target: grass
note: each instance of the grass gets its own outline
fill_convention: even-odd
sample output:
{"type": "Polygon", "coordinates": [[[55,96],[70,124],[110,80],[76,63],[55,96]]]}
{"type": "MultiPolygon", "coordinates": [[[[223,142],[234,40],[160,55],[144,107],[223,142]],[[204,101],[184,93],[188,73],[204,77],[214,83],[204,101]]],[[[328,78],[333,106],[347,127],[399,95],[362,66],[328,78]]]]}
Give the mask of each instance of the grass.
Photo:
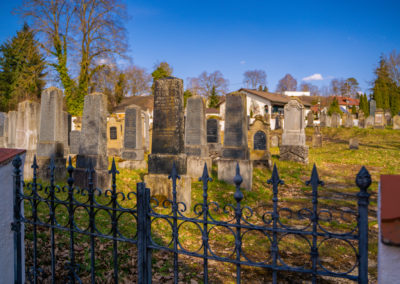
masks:
{"type": "MultiPolygon", "coordinates": [[[[370,188],[369,225],[369,281],[377,281],[377,252],[378,232],[376,214],[378,181],[381,174],[398,174],[400,170],[400,131],[350,128],[330,129],[322,129],[323,138],[323,148],[309,148],[309,164],[305,165],[279,160],[279,148],[271,148],[273,162],[277,165],[280,177],[286,183],[279,188],[279,208],[287,207],[293,210],[304,208],[311,208],[311,188],[305,185],[305,181],[309,180],[313,163],[317,165],[320,178],[326,185],[319,189],[319,208],[329,209],[334,212],[334,220],[325,219],[320,224],[329,231],[349,232],[357,223],[352,214],[345,214],[346,220],[340,220],[339,211],[357,210],[355,177],[363,164],[369,170],[373,181],[370,188]],[[348,140],[353,137],[358,137],[360,145],[359,150],[348,150],[348,140]]],[[[272,189],[266,182],[271,176],[271,170],[256,168],[253,173],[253,191],[243,190],[244,196],[242,204],[253,208],[255,213],[251,220],[260,223],[260,216],[272,208],[272,189]]],[[[350,245],[339,241],[330,240],[321,244],[320,250],[321,260],[324,266],[335,271],[347,271],[354,261],[354,252],[350,245]]],[[[309,264],[309,247],[306,240],[292,235],[284,238],[279,245],[282,258],[288,263],[301,266],[309,264]]],[[[252,260],[269,262],[270,240],[256,231],[251,231],[243,236],[243,250],[252,260]]],[[[96,238],[96,259],[105,260],[96,262],[96,273],[102,283],[112,283],[112,242],[103,238],[96,238]]],[[[120,255],[120,274],[124,284],[136,280],[136,247],[127,243],[119,242],[118,247],[120,255]]],[[[234,237],[230,231],[225,228],[216,226],[209,233],[210,248],[218,255],[228,257],[231,253],[234,246],[234,237]]],[[[162,283],[171,281],[173,264],[171,254],[158,251],[153,254],[153,282],[162,283]]],[[[212,174],[214,181],[210,183],[208,193],[210,201],[215,201],[222,205],[229,203],[236,204],[233,198],[234,186],[218,180],[216,176],[216,167],[213,165],[212,174]]],[[[202,259],[179,256],[181,280],[190,283],[191,278],[202,284],[202,259]]],[[[136,183],[141,181],[147,171],[119,169],[120,173],[117,178],[117,188],[126,195],[132,191],[136,191],[136,183]]],[[[210,261],[209,277],[214,283],[234,283],[235,275],[235,265],[210,261]]],[[[196,251],[201,247],[201,237],[199,229],[192,223],[187,223],[179,230],[179,239],[185,249],[196,251]]],[[[88,275],[90,258],[89,247],[89,238],[85,236],[76,236],[77,260],[84,265],[82,274],[84,282],[89,280],[88,275]]],[[[66,270],[61,266],[68,261],[69,234],[58,231],[56,237],[60,257],[57,262],[61,280],[66,274],[66,270]]],[[[152,223],[153,238],[158,244],[167,245],[171,239],[171,228],[163,219],[152,223]]],[[[271,272],[260,269],[243,267],[243,282],[262,283],[270,281],[271,272]]],[[[136,219],[125,213],[119,220],[119,226],[122,233],[130,238],[136,235],[136,219]]],[[[50,259],[48,251],[49,235],[48,230],[40,229],[41,260],[48,275],[50,259]]],[[[110,218],[106,212],[96,215],[96,224],[101,232],[106,233],[111,229],[110,218]]],[[[192,204],[202,203],[203,193],[201,182],[192,182],[192,204]]],[[[76,212],[78,226],[83,228],[88,225],[88,214],[82,208],[76,212]]],[[[290,219],[288,213],[282,211],[281,218],[283,224],[300,226],[304,225],[304,221],[290,219]]],[[[64,225],[68,223],[67,210],[61,206],[56,212],[56,216],[64,225]]],[[[281,273],[280,278],[289,282],[300,279],[307,280],[304,276],[281,273]]],[[[27,233],[27,247],[28,263],[31,263],[31,247],[32,233],[27,233]]],[[[214,217],[220,220],[226,220],[234,215],[211,211],[214,217]]],[[[133,209],[137,201],[133,200],[119,200],[122,206],[133,209]]],[[[42,204],[38,208],[42,219],[49,214],[48,207],[42,204]]],[[[312,129],[306,129],[307,143],[311,142],[312,129]]],[[[110,201],[101,196],[97,202],[104,203],[110,201]]],[[[28,203],[25,208],[25,213],[30,212],[28,203]]],[[[61,192],[59,198],[67,198],[61,192]]],[[[328,282],[337,280],[319,279],[328,282]]]]}

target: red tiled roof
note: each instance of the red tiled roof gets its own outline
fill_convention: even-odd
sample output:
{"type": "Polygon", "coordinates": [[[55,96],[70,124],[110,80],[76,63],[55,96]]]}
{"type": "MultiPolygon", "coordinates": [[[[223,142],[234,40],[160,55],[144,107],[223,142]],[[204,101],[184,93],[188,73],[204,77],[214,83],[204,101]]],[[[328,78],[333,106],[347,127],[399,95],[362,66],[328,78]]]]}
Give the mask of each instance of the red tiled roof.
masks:
{"type": "Polygon", "coordinates": [[[381,228],[382,240],[384,243],[400,245],[400,209],[399,205],[400,199],[400,175],[381,175],[380,185],[381,205],[380,207],[381,209],[380,215],[381,219],[381,228]]]}
{"type": "Polygon", "coordinates": [[[341,97],[337,96],[336,98],[337,98],[339,105],[354,106],[352,105],[359,106],[359,99],[349,98],[351,97],[341,97]]]}
{"type": "Polygon", "coordinates": [[[9,162],[11,160],[16,156],[26,152],[26,150],[24,149],[18,149],[4,148],[0,148],[0,164],[4,164],[9,162]]]}

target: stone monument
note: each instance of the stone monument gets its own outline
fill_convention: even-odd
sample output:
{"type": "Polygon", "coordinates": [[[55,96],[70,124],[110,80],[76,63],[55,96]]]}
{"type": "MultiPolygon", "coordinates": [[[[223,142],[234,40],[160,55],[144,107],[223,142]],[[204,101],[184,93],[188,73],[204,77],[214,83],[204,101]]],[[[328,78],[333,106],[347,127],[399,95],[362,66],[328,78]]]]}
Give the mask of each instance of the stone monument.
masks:
{"type": "Polygon", "coordinates": [[[325,108],[323,108],[320,113],[320,127],[328,127],[327,122],[327,116],[328,118],[327,109],[325,108]]]}
{"type": "Polygon", "coordinates": [[[374,126],[374,116],[370,116],[372,115],[368,116],[365,120],[364,128],[373,128],[374,126]]]}
{"type": "Polygon", "coordinates": [[[144,111],[142,111],[143,130],[143,147],[146,153],[148,153],[150,150],[150,132],[149,117],[148,113],[144,111]]]}
{"type": "Polygon", "coordinates": [[[75,155],[79,154],[79,150],[80,140],[81,131],[76,130],[72,130],[70,133],[70,153],[71,155],[75,155]]]}
{"type": "Polygon", "coordinates": [[[88,174],[87,170],[91,162],[95,171],[94,178],[94,186],[103,190],[109,188],[111,184],[111,180],[108,171],[107,140],[107,98],[104,94],[98,93],[93,93],[85,96],[82,123],[82,129],[80,135],[79,154],[77,155],[76,168],[74,172],[75,184],[80,187],[88,187],[88,174]]]}
{"type": "Polygon", "coordinates": [[[124,137],[123,148],[121,152],[121,158],[125,160],[119,163],[120,167],[124,168],[135,169],[145,169],[147,165],[146,161],[144,159],[143,136],[142,125],[143,127],[142,116],[142,112],[140,107],[135,105],[131,105],[125,109],[125,116],[124,137]]]}
{"type": "Polygon", "coordinates": [[[221,145],[220,130],[219,120],[214,118],[209,118],[211,119],[207,119],[207,126],[206,124],[207,130],[207,144],[209,149],[209,153],[212,155],[219,155],[221,149],[221,145]]]}
{"type": "Polygon", "coordinates": [[[64,150],[65,136],[66,132],[64,128],[68,129],[68,125],[65,125],[64,118],[65,120],[63,109],[63,94],[61,90],[55,87],[51,87],[43,91],[41,98],[40,120],[39,141],[37,147],[37,153],[38,175],[42,180],[50,180],[50,171],[49,167],[51,158],[54,158],[55,165],[54,176],[56,181],[63,181],[66,175],[66,160],[64,157],[64,150]]]}
{"type": "Polygon", "coordinates": [[[345,123],[344,123],[346,128],[352,128],[354,126],[353,117],[351,113],[347,113],[343,116],[345,116],[345,123]]]}
{"type": "Polygon", "coordinates": [[[312,111],[313,110],[310,110],[307,115],[307,127],[313,127],[314,123],[314,115],[312,111]]]}
{"type": "Polygon", "coordinates": [[[385,124],[388,125],[392,125],[392,118],[390,110],[385,110],[384,114],[385,120],[385,124]]]}
{"type": "Polygon", "coordinates": [[[340,124],[341,118],[340,114],[336,113],[333,113],[331,117],[331,126],[332,128],[336,128],[340,127],[341,123],[340,124]]]}
{"type": "Polygon", "coordinates": [[[399,115],[395,115],[393,118],[393,129],[395,130],[399,130],[400,128],[400,117],[399,115]]]}
{"type": "Polygon", "coordinates": [[[359,110],[358,115],[358,127],[361,128],[365,128],[365,115],[363,111],[361,110],[359,110]]]}
{"type": "Polygon", "coordinates": [[[250,127],[248,134],[248,138],[250,149],[250,160],[253,161],[253,166],[261,167],[272,168],[272,165],[269,140],[270,140],[269,128],[269,124],[261,115],[257,115],[254,120],[250,127]]]}
{"type": "Polygon", "coordinates": [[[376,102],[375,100],[371,100],[369,103],[369,107],[370,111],[369,110],[370,115],[374,117],[375,116],[376,106],[376,102]]]}
{"type": "Polygon", "coordinates": [[[276,114],[275,121],[275,126],[274,130],[277,130],[282,128],[281,123],[281,118],[279,114],[276,114]]]}
{"type": "Polygon", "coordinates": [[[199,96],[196,96],[188,98],[187,103],[185,130],[185,151],[187,155],[187,174],[193,179],[198,180],[198,178],[202,176],[204,165],[206,162],[208,171],[211,177],[212,160],[209,156],[209,152],[207,144],[207,135],[205,111],[205,104],[204,99],[199,96]]]}
{"type": "Polygon", "coordinates": [[[249,159],[250,157],[249,152],[247,135],[246,102],[246,96],[243,94],[235,92],[226,95],[225,122],[224,141],[220,160],[218,162],[218,179],[223,180],[229,183],[233,184],[233,180],[236,173],[236,164],[239,163],[241,175],[243,179],[242,187],[250,191],[252,187],[252,179],[253,163],[249,159]]]}
{"type": "Polygon", "coordinates": [[[317,125],[315,126],[314,127],[314,132],[312,138],[312,144],[314,148],[322,147],[322,135],[320,131],[320,127],[321,126],[317,125]]]}
{"type": "Polygon", "coordinates": [[[153,127],[152,134],[152,151],[148,158],[148,175],[145,175],[144,180],[146,184],[151,190],[152,195],[162,195],[172,200],[172,182],[168,178],[172,171],[173,163],[175,163],[178,175],[182,178],[177,181],[177,200],[185,203],[189,209],[191,205],[191,179],[187,174],[187,157],[185,153],[184,140],[184,111],[183,88],[183,80],[172,77],[160,79],[155,82],[154,97],[153,127]]]}
{"type": "Polygon", "coordinates": [[[16,133],[17,115],[17,111],[10,111],[8,112],[7,127],[7,147],[10,148],[16,148],[16,133]]]}
{"type": "Polygon", "coordinates": [[[385,122],[384,111],[382,109],[378,108],[375,112],[374,127],[376,129],[384,129],[385,127],[385,122]]]}
{"type": "Polygon", "coordinates": [[[355,138],[350,138],[349,143],[349,149],[351,150],[356,149],[354,150],[359,149],[359,142],[358,138],[354,137],[355,138]]]}
{"type": "Polygon", "coordinates": [[[30,101],[25,101],[18,104],[17,118],[15,136],[15,148],[26,149],[26,154],[24,166],[24,179],[31,179],[33,176],[33,170],[31,167],[33,160],[37,148],[39,124],[40,116],[40,104],[36,102],[30,101]]]}
{"type": "Polygon", "coordinates": [[[6,142],[7,136],[6,130],[7,126],[7,114],[2,112],[0,112],[0,148],[6,148],[7,144],[7,140],[6,142]]]}
{"type": "Polygon", "coordinates": [[[292,99],[284,106],[284,125],[285,125],[282,136],[282,144],[280,147],[280,160],[286,160],[304,163],[308,163],[308,146],[304,143],[306,142],[305,131],[304,106],[296,99],[292,99]]]}
{"type": "Polygon", "coordinates": [[[279,147],[279,137],[277,135],[273,135],[271,138],[271,147],[279,147]]]}

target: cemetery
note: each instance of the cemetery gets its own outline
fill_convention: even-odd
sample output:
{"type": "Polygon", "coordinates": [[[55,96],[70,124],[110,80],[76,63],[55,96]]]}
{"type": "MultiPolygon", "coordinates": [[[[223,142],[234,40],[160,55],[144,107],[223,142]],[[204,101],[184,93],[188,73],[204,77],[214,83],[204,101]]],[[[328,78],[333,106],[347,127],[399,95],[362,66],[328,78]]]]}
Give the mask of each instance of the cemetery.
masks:
{"type": "MultiPolygon", "coordinates": [[[[15,12],[26,24],[0,46],[0,239],[0,283],[205,283],[395,283],[399,280],[400,241],[400,53],[382,54],[372,73],[374,80],[350,77],[339,59],[332,55],[335,64],[343,69],[335,72],[329,63],[326,73],[300,73],[315,63],[295,61],[315,57],[317,52],[291,57],[292,49],[286,55],[259,37],[264,58],[251,58],[250,53],[259,51],[251,44],[242,45],[245,55],[226,40],[223,51],[200,53],[206,47],[196,42],[196,50],[180,37],[180,32],[190,38],[199,27],[186,34],[183,22],[179,29],[170,27],[176,16],[169,15],[153,32],[147,18],[160,19],[159,11],[138,8],[135,21],[144,21],[146,34],[151,34],[141,58],[131,58],[130,49],[137,46],[127,40],[128,7],[133,3],[105,0],[101,1],[24,1],[15,12]],[[200,68],[223,64],[231,73],[231,82],[218,70],[191,78],[191,68],[200,68]],[[151,72],[134,64],[155,52],[154,46],[167,61],[156,61],[151,72]],[[244,71],[242,83],[236,82],[236,71],[266,60],[276,63],[267,72],[257,69],[244,71]],[[288,63],[274,61],[278,54],[296,68],[298,81],[288,72],[279,82],[276,78],[288,63]],[[167,62],[176,52],[180,56],[174,68],[167,62]],[[327,72],[346,74],[347,78],[334,77],[327,72]],[[243,57],[233,58],[230,53],[235,51],[243,57]],[[276,81],[274,92],[269,84],[276,81]],[[178,32],[165,32],[164,27],[178,32]]],[[[218,41],[210,37],[212,48],[219,49],[218,41]]],[[[278,39],[272,38],[278,49],[284,49],[278,39]]],[[[229,34],[217,38],[225,41],[229,34]]],[[[308,47],[300,42],[298,49],[308,47]]]]}

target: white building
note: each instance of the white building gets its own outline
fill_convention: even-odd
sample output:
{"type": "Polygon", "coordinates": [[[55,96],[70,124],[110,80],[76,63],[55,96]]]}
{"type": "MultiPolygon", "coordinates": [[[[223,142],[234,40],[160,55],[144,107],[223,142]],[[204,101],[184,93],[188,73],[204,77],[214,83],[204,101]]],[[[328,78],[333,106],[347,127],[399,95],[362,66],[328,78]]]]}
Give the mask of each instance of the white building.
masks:
{"type": "Polygon", "coordinates": [[[284,91],[283,94],[287,96],[310,96],[310,92],[308,91],[284,91]]]}

